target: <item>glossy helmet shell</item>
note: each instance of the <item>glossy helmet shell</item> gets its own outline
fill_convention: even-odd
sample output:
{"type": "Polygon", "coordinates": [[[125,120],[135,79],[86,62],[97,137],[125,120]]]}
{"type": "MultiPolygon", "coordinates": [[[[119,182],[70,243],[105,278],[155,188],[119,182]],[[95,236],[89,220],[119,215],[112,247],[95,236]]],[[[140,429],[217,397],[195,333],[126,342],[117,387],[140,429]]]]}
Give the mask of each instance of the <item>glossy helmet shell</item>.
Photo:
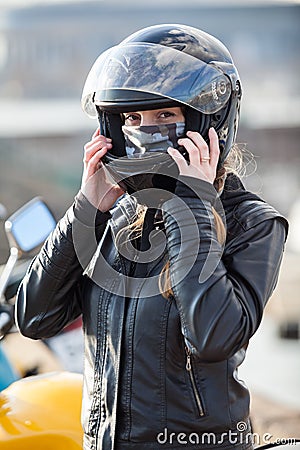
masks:
{"type": "MultiPolygon", "coordinates": [[[[144,110],[175,106],[183,106],[187,130],[197,131],[208,141],[208,129],[213,126],[218,133],[220,148],[219,168],[222,166],[235,140],[238,124],[241,93],[241,85],[238,73],[228,49],[216,38],[200,30],[190,26],[177,24],[163,24],[144,28],[129,36],[118,45],[101,54],[92,67],[85,84],[82,96],[82,107],[88,115],[99,119],[101,133],[113,139],[113,150],[105,157],[110,162],[122,157],[117,169],[120,175],[146,171],[147,167],[142,167],[142,161],[134,162],[134,172],[132,160],[127,161],[123,134],[121,130],[122,122],[120,112],[144,110]],[[126,166],[124,174],[122,170],[126,166]],[[137,168],[138,163],[141,167],[137,168]]],[[[153,172],[156,163],[147,154],[147,159],[153,172]]],[[[157,164],[162,165],[161,159],[157,164]]],[[[165,154],[166,159],[171,158],[165,154]]]]}

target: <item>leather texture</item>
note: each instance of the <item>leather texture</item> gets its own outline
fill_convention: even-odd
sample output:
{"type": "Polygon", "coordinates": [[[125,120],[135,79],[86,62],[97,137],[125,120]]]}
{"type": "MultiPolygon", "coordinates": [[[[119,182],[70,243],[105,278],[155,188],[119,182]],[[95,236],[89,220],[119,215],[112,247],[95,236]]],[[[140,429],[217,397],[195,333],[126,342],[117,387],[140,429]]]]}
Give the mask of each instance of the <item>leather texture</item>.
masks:
{"type": "MultiPolygon", "coordinates": [[[[237,424],[242,421],[249,423],[249,391],[238,375],[238,368],[244,359],[249,340],[260,324],[264,308],[276,285],[288,228],[286,220],[273,208],[255,195],[246,191],[238,178],[228,175],[222,197],[218,197],[212,185],[206,182],[191,180],[196,187],[188,186],[184,176],[178,181],[174,197],[163,204],[160,220],[153,214],[146,215],[144,226],[149,231],[141,238],[148,240],[151,230],[163,232],[166,240],[166,250],[146,265],[138,261],[134,264],[117,250],[116,237],[119,231],[136,216],[136,204],[132,197],[124,196],[110,213],[96,212],[81,193],[56,227],[31,265],[19,289],[16,310],[17,323],[23,335],[36,339],[45,338],[56,334],[82,313],[85,339],[85,365],[82,418],[85,435],[84,449],[160,449],[157,436],[167,429],[169,433],[201,434],[212,432],[219,436],[230,430],[236,431],[237,424]],[[168,259],[170,263],[170,273],[173,295],[166,300],[159,292],[147,298],[150,280],[159,275],[168,259]],[[212,214],[212,204],[226,220],[227,238],[224,248],[217,240],[212,214]],[[212,270],[206,275],[208,254],[212,270]],[[137,280],[132,289],[130,276],[135,275],[137,280]],[[192,367],[187,371],[188,359],[192,367]]],[[[220,444],[208,448],[228,448],[251,449],[253,444],[242,443],[234,444],[225,438],[220,444]]],[[[164,443],[163,448],[205,448],[188,442],[180,445],[175,440],[164,443]]]]}

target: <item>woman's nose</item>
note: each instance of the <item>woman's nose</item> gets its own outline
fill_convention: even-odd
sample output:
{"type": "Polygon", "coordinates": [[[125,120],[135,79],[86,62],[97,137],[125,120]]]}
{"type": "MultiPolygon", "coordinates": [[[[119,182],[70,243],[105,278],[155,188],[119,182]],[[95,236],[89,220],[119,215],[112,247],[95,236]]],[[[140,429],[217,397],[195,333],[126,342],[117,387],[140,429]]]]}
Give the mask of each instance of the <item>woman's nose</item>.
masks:
{"type": "Polygon", "coordinates": [[[151,120],[148,118],[142,118],[141,121],[141,126],[147,126],[152,125],[151,120]]]}
{"type": "Polygon", "coordinates": [[[156,124],[155,123],[155,119],[154,119],[152,114],[148,114],[148,112],[147,112],[141,115],[141,121],[140,125],[143,126],[147,126],[156,124]]]}

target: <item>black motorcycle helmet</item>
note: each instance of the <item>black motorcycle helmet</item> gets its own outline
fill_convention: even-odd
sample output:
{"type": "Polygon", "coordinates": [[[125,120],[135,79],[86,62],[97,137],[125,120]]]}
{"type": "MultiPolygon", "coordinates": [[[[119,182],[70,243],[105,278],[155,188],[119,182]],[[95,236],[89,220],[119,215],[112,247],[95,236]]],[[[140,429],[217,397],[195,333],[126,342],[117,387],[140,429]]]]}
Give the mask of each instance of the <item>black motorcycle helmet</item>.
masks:
{"type": "Polygon", "coordinates": [[[157,109],[184,105],[185,129],[199,132],[208,141],[208,129],[213,126],[218,133],[220,149],[219,169],[222,166],[235,140],[237,131],[241,92],[241,86],[238,73],[228,50],[218,39],[198,29],[189,26],[177,24],[162,24],[144,28],[129,36],[118,45],[107,50],[96,60],[89,73],[83,89],[82,100],[83,110],[92,118],[98,117],[101,133],[112,138],[113,150],[107,153],[104,161],[117,182],[130,192],[155,185],[158,173],[171,176],[176,179],[178,172],[177,166],[167,153],[146,153],[140,158],[131,159],[126,156],[125,142],[121,127],[123,123],[120,113],[142,110],[157,109]]]}

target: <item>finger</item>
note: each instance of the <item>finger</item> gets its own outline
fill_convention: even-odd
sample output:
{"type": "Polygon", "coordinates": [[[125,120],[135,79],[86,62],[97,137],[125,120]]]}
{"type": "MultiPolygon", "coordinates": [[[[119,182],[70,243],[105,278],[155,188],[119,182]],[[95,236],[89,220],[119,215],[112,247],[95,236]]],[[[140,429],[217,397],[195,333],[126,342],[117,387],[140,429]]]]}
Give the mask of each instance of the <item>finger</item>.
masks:
{"type": "Polygon", "coordinates": [[[109,138],[104,137],[106,136],[100,135],[96,135],[98,136],[93,136],[90,141],[87,142],[84,147],[87,148],[88,148],[92,145],[97,142],[105,142],[103,143],[110,142],[111,144],[112,140],[109,138]]]}
{"type": "Polygon", "coordinates": [[[190,138],[182,138],[178,140],[179,144],[184,146],[184,147],[187,151],[189,155],[189,157],[190,165],[195,166],[199,166],[200,162],[200,151],[199,149],[190,138]]]}
{"type": "Polygon", "coordinates": [[[200,133],[191,131],[187,131],[187,135],[193,142],[200,151],[200,158],[201,162],[209,162],[208,158],[210,157],[210,153],[209,148],[207,143],[201,135],[200,133]]]}
{"type": "Polygon", "coordinates": [[[104,147],[95,154],[93,156],[89,161],[87,165],[87,170],[88,176],[90,176],[97,172],[101,166],[102,165],[101,160],[107,151],[107,147],[104,147]]]}
{"type": "Polygon", "coordinates": [[[88,147],[98,142],[107,143],[111,143],[112,141],[112,139],[110,138],[108,138],[102,135],[96,135],[98,136],[94,136],[90,141],[86,143],[86,147],[88,147]]]}
{"type": "Polygon", "coordinates": [[[96,160],[92,159],[96,157],[98,163],[100,158],[101,159],[104,156],[108,149],[105,145],[103,148],[97,150],[92,154],[89,155],[88,158],[83,160],[85,167],[89,167],[96,160]]]}
{"type": "Polygon", "coordinates": [[[98,128],[93,135],[90,141],[89,141],[85,144],[84,148],[86,151],[90,149],[94,144],[98,142],[101,143],[101,142],[105,144],[109,142],[110,144],[112,141],[112,139],[99,134],[100,133],[97,133],[98,128]]]}
{"type": "Polygon", "coordinates": [[[210,151],[210,158],[211,158],[210,162],[213,167],[216,167],[218,163],[220,154],[219,141],[218,135],[215,129],[214,128],[210,128],[209,131],[210,151]]]}
{"type": "Polygon", "coordinates": [[[169,155],[170,155],[177,165],[179,169],[180,172],[185,168],[188,166],[186,159],[183,157],[179,151],[171,147],[170,146],[167,150],[169,155]]]}
{"type": "Polygon", "coordinates": [[[92,138],[96,138],[95,137],[100,135],[100,128],[98,128],[100,127],[96,128],[95,132],[93,133],[92,138]]]}
{"type": "Polygon", "coordinates": [[[108,142],[107,139],[102,136],[100,136],[89,142],[84,146],[84,161],[87,162],[93,157],[96,152],[102,148],[106,147],[111,150],[112,146],[111,142],[108,142]]]}

